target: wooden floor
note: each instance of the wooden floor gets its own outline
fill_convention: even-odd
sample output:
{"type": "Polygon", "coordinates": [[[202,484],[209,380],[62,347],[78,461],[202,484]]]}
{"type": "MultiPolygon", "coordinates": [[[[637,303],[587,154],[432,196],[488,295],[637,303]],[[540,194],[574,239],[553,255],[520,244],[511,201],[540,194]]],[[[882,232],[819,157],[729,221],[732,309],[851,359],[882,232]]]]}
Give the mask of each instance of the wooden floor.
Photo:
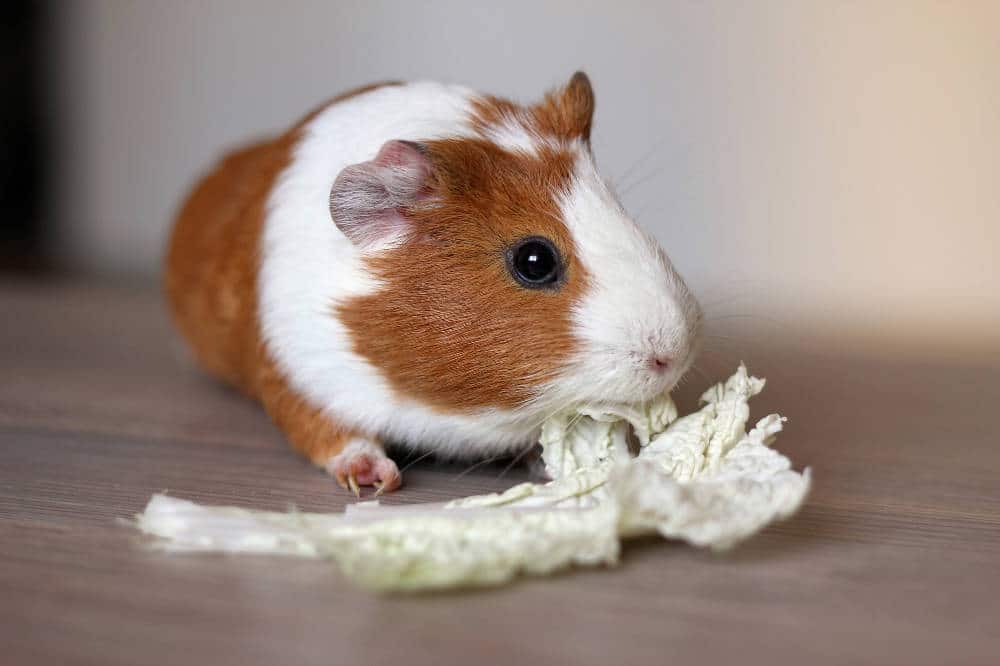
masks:
{"type": "MultiPolygon", "coordinates": [[[[0,286],[0,658],[3,664],[480,664],[495,663],[624,664],[646,663],[941,664],[1000,664],[1000,371],[970,360],[965,366],[877,362],[836,351],[808,353],[789,344],[739,349],[753,371],[770,379],[755,416],[777,408],[791,419],[778,445],[799,466],[814,468],[815,489],[801,513],[724,555],[655,540],[629,545],[618,569],[578,571],[548,579],[526,579],[500,590],[413,597],[381,597],[353,588],[327,563],[307,560],[165,554],[148,551],[123,520],[139,511],[152,493],[163,490],[198,501],[268,509],[339,510],[348,498],[330,480],[295,457],[255,405],[201,377],[183,361],[154,290],[6,282],[0,286]]],[[[525,474],[492,466],[460,475],[464,467],[423,462],[406,471],[404,488],[390,502],[428,501],[503,488],[525,474]]],[[[736,356],[704,364],[719,377],[736,356]]],[[[706,383],[693,378],[681,406],[706,383]]]]}

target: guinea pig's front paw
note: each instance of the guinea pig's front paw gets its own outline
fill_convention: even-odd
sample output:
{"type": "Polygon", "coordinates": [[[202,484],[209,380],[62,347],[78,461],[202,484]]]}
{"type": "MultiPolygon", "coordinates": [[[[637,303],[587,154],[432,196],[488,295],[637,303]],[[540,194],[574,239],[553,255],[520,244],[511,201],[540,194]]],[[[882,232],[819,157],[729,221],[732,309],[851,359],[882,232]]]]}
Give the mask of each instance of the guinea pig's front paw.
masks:
{"type": "Polygon", "coordinates": [[[401,475],[395,462],[387,456],[381,445],[369,439],[356,438],[351,440],[339,454],[330,459],[326,466],[327,471],[334,476],[340,486],[353,492],[355,496],[360,497],[360,486],[372,486],[376,488],[375,496],[397,489],[401,484],[401,475]]]}

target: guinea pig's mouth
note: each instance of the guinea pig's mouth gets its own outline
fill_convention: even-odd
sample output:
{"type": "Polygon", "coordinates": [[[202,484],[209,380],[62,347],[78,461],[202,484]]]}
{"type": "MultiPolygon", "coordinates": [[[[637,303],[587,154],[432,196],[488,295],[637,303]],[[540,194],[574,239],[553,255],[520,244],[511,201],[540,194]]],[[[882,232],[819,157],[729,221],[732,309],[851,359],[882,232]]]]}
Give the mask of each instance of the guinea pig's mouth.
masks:
{"type": "Polygon", "coordinates": [[[671,359],[652,359],[644,357],[627,363],[620,363],[605,381],[597,384],[590,399],[600,402],[616,404],[630,404],[652,400],[673,390],[683,378],[690,365],[690,361],[683,359],[679,363],[671,359]]]}
{"type": "Polygon", "coordinates": [[[582,406],[637,404],[650,401],[672,391],[682,381],[692,364],[695,355],[686,349],[679,353],[653,353],[646,347],[627,348],[591,341],[586,352],[579,355],[573,364],[566,367],[552,383],[540,388],[536,406],[540,411],[582,406]]]}

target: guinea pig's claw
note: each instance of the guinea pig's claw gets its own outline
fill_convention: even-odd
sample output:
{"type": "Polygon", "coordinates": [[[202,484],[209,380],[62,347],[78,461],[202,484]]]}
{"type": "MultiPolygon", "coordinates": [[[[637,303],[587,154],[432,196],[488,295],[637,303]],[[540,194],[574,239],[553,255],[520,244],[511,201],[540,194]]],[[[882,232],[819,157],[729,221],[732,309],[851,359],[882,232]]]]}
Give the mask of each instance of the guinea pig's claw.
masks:
{"type": "Polygon", "coordinates": [[[401,475],[394,461],[387,457],[382,449],[371,444],[354,443],[330,460],[325,466],[328,472],[333,475],[339,486],[348,490],[360,499],[362,486],[374,486],[376,497],[397,489],[401,483],[401,475]]]}
{"type": "Polygon", "coordinates": [[[360,492],[360,488],[354,474],[352,473],[348,475],[347,482],[350,489],[357,498],[360,498],[361,494],[360,492]]]}

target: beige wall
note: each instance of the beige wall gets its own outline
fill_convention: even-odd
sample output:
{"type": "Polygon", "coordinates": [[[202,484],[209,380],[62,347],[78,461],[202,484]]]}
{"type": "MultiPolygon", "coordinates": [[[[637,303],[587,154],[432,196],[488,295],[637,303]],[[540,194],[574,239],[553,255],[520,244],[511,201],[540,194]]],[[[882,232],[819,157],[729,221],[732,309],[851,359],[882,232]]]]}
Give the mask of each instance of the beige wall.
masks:
{"type": "Polygon", "coordinates": [[[942,351],[957,347],[1000,348],[1000,6],[1000,2],[771,2],[767,3],[539,2],[491,3],[459,2],[136,2],[90,0],[57,4],[61,39],[54,91],[62,132],[58,147],[59,180],[53,203],[64,255],[80,265],[110,273],[155,273],[172,211],[186,188],[222,149],[283,126],[321,99],[349,86],[385,78],[435,78],[529,100],[581,67],[589,72],[599,95],[594,148],[607,176],[636,184],[623,190],[625,203],[661,239],[715,316],[752,315],[752,322],[820,337],[892,342],[891,350],[942,351]]]}

